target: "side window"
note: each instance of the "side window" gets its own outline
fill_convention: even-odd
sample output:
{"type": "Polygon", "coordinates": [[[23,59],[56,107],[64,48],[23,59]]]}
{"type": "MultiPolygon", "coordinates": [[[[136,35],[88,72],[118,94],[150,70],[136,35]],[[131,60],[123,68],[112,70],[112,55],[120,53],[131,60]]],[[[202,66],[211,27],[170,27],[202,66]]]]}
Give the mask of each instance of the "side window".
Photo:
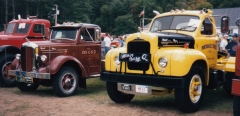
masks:
{"type": "Polygon", "coordinates": [[[94,40],[94,29],[87,29],[85,28],[81,30],[81,37],[79,38],[84,39],[85,41],[92,41],[92,39],[94,40]],[[93,38],[91,39],[91,38],[93,38]]]}
{"type": "Polygon", "coordinates": [[[212,22],[208,19],[210,18],[207,18],[203,21],[201,29],[201,34],[204,35],[212,35],[213,33],[213,27],[212,22]]]}
{"type": "Polygon", "coordinates": [[[33,31],[35,33],[41,33],[41,30],[44,28],[43,25],[37,24],[35,24],[33,31]]]}

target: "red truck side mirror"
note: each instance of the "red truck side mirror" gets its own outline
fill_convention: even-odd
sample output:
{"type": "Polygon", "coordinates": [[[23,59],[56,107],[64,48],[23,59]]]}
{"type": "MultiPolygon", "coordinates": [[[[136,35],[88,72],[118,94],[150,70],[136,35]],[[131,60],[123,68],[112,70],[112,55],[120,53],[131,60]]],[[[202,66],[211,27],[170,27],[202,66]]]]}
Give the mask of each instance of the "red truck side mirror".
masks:
{"type": "Polygon", "coordinates": [[[221,33],[227,33],[229,30],[229,17],[227,16],[223,16],[221,19],[221,33]]]}
{"type": "Polygon", "coordinates": [[[44,36],[45,40],[47,38],[46,33],[46,26],[44,24],[42,28],[41,27],[41,32],[43,38],[44,36]]]}

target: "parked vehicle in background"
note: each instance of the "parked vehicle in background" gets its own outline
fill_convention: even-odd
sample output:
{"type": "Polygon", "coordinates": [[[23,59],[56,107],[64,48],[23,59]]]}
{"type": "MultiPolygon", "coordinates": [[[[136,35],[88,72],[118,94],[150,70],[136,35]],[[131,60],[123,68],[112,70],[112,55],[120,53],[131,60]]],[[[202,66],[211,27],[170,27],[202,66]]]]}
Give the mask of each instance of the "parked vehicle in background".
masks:
{"type": "MultiPolygon", "coordinates": [[[[236,59],[235,72],[235,77],[236,75],[235,79],[232,80],[232,94],[234,95],[233,108],[233,112],[234,116],[240,116],[240,44],[238,44],[236,55],[236,59]]],[[[239,33],[238,31],[238,38],[240,41],[240,19],[239,17],[236,21],[236,25],[238,26],[239,33]]]]}
{"type": "Polygon", "coordinates": [[[101,28],[97,25],[93,24],[81,23],[72,23],[64,23],[61,25],[53,26],[51,29],[50,40],[46,41],[37,41],[33,42],[29,41],[22,44],[21,49],[21,53],[16,55],[16,57],[11,66],[13,70],[8,70],[8,74],[15,77],[17,82],[17,87],[22,91],[32,91],[37,89],[39,85],[48,86],[53,86],[54,91],[58,96],[63,97],[69,96],[73,95],[76,91],[78,87],[86,88],[86,78],[100,77],[101,65],[101,46],[99,40],[100,40],[101,28]]]}
{"type": "Polygon", "coordinates": [[[0,85],[3,86],[15,86],[14,79],[14,77],[7,75],[7,69],[11,69],[10,66],[12,62],[15,58],[15,55],[20,53],[20,48],[22,44],[23,43],[27,41],[26,38],[31,41],[44,41],[48,39],[49,33],[50,23],[48,20],[42,19],[38,19],[37,17],[33,16],[29,16],[28,19],[25,19],[13,20],[8,23],[5,32],[1,35],[0,36],[0,85]]]}
{"type": "MultiPolygon", "coordinates": [[[[234,76],[235,66],[235,57],[226,58],[228,54],[218,52],[218,39],[216,29],[216,22],[212,16],[213,12],[207,8],[199,11],[177,10],[161,14],[154,17],[149,27],[148,32],[141,32],[129,35],[126,40],[126,47],[113,49],[108,52],[105,58],[105,69],[101,74],[100,80],[106,81],[107,92],[111,100],[117,103],[122,103],[129,102],[133,99],[134,95],[152,95],[175,94],[175,98],[179,109],[184,112],[195,112],[199,110],[204,99],[205,87],[213,89],[223,85],[227,93],[231,94],[231,80],[234,76]]],[[[228,16],[223,16],[221,19],[221,32],[224,33],[228,32],[228,25],[229,20],[228,16]]]]}

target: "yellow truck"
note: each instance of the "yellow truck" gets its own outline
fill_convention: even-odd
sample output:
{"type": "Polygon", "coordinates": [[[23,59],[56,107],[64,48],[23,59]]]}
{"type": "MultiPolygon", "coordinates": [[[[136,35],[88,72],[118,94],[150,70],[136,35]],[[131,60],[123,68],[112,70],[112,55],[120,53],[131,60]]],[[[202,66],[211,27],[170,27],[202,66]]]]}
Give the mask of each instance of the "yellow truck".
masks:
{"type": "MultiPolygon", "coordinates": [[[[105,60],[104,70],[102,70],[100,78],[102,81],[106,81],[107,92],[111,100],[117,103],[124,103],[129,102],[133,99],[134,95],[153,95],[174,94],[179,109],[184,112],[195,112],[199,110],[203,101],[205,88],[214,88],[223,86],[229,95],[231,91],[231,79],[234,75],[235,67],[235,57],[227,58],[226,54],[218,51],[218,38],[216,30],[216,22],[213,16],[213,12],[207,8],[202,10],[195,11],[181,10],[175,10],[155,16],[152,20],[147,32],[140,32],[129,35],[126,40],[126,46],[110,50],[106,55],[105,60]]],[[[228,16],[221,16],[221,32],[224,33],[228,32],[228,28],[229,20],[228,16]]]]}

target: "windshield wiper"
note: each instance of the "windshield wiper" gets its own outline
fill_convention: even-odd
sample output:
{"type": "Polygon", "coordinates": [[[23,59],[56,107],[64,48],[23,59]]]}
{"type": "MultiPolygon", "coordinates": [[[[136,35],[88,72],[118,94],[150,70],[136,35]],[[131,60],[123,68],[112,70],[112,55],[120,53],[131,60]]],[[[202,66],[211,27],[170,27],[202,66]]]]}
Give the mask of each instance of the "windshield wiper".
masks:
{"type": "Polygon", "coordinates": [[[180,27],[182,28],[177,29],[177,31],[182,30],[187,28],[192,27],[197,24],[193,24],[193,25],[186,26],[180,27]]]}

